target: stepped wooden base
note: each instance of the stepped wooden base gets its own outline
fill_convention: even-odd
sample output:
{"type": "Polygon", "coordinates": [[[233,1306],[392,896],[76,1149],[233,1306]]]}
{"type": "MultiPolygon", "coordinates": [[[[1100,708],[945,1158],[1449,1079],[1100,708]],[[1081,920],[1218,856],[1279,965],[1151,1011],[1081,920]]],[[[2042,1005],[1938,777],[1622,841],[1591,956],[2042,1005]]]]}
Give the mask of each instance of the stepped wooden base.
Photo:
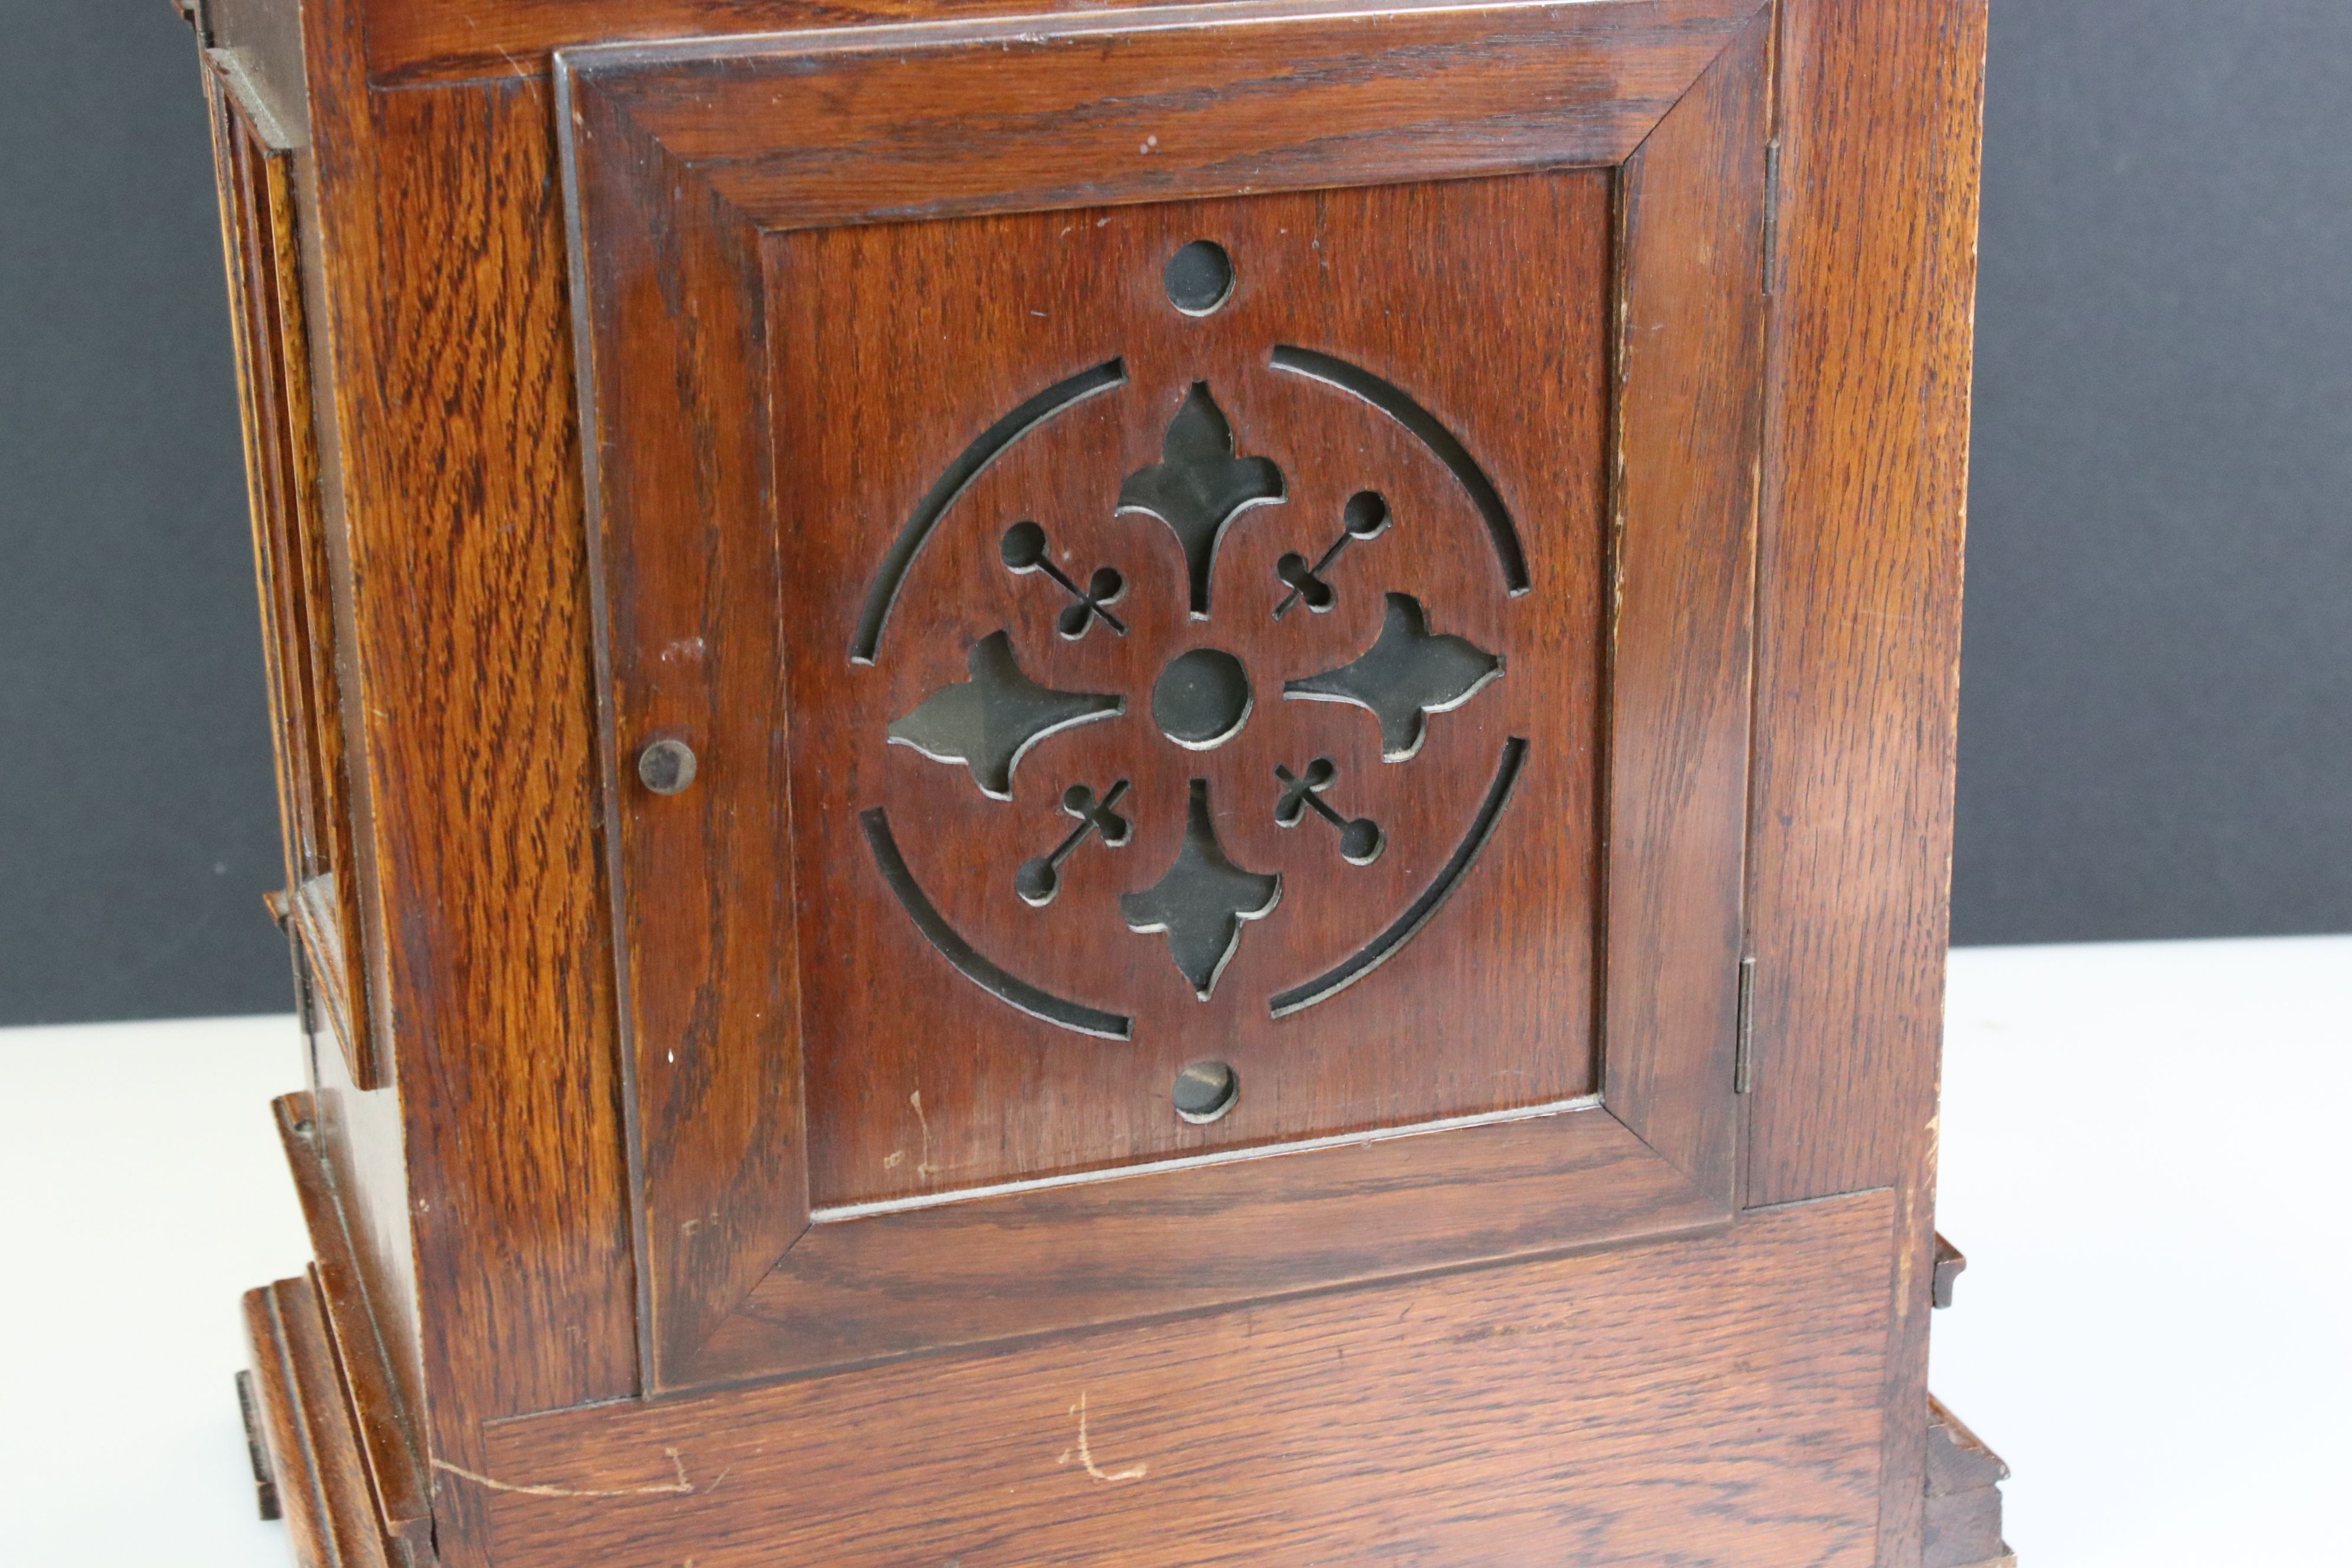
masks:
{"type": "MultiPolygon", "coordinates": [[[[720,1391],[698,1399],[564,1412],[500,1427],[491,1473],[562,1483],[498,1489],[503,1562],[659,1562],[748,1531],[770,1561],[886,1564],[949,1533],[985,1537],[998,1499],[1061,1479],[1068,1459],[981,1486],[967,1472],[1015,1452],[1052,1453],[1061,1427],[1009,1445],[1006,1390],[1024,1384],[1075,1386],[1154,1410],[1159,1458],[1182,1453],[1189,1439],[1221,1457],[1209,1487],[1277,1557],[1312,1548],[1326,1561],[1362,1561],[1394,1500],[1358,1484],[1363,1472],[1434,1472],[1411,1515],[1445,1562],[1483,1562],[1479,1521],[1514,1499],[1536,1534],[1551,1528],[1541,1501],[1680,1471],[1691,1481],[1727,1470],[1755,1476],[1765,1511],[1741,1520],[1619,1521],[1608,1542],[1570,1531],[1600,1562],[1650,1562],[1692,1550],[1691,1525],[1714,1530],[1699,1558],[1749,1563],[1816,1560],[1837,1531],[1806,1537],[1801,1521],[1846,1521],[1866,1535],[1871,1503],[1842,1484],[1853,1465],[1810,1463],[1825,1443],[1855,1461],[1875,1447],[1877,1373],[1822,1353],[1826,1325],[1843,1321],[1862,1343],[1876,1337],[1861,1260],[1889,1218],[1885,1194],[1768,1213],[1672,1255],[1606,1252],[1354,1291],[1331,1322],[1313,1301],[1260,1304],[1234,1341],[1229,1314],[1129,1330],[977,1363],[963,1375],[941,1362],[867,1375],[919,1381],[923,1397],[891,1401],[897,1477],[884,1493],[855,1495],[871,1436],[855,1391],[830,1379],[720,1391]],[[1320,1469],[1294,1424],[1260,1430],[1255,1415],[1308,1345],[1328,1343],[1330,1371],[1393,1394],[1441,1363],[1450,1374],[1399,1403],[1397,1418],[1362,1426],[1320,1469]],[[635,1475],[646,1452],[687,1452],[737,1479],[723,1506],[751,1510],[833,1464],[849,1491],[843,1519],[813,1500],[787,1523],[749,1517],[724,1525],[673,1516],[678,1489],[635,1475]],[[1683,1452],[1654,1398],[1662,1377],[1704,1389],[1741,1379],[1769,1438],[1683,1452]],[[1461,1429],[1432,1415],[1462,1381],[1490,1392],[1458,1415],[1469,1420],[1523,1384],[1580,1390],[1583,1417],[1536,1395],[1478,1444],[1478,1473],[1445,1476],[1432,1456],[1463,1446],[1461,1429]],[[603,1499],[593,1541],[572,1540],[584,1520],[558,1502],[583,1495],[603,1499]],[[1574,1334],[1536,1331],[1565,1301],[1580,1304],[1574,1334]],[[1376,1300],[1405,1308],[1366,1333],[1353,1322],[1376,1300]],[[1193,1389],[1207,1367],[1232,1384],[1227,1399],[1193,1389]],[[1736,1335],[1710,1310],[1674,1303],[1735,1302],[1736,1335]],[[1825,1400],[1845,1415],[1821,1431],[1806,1425],[1825,1400]],[[898,1531],[895,1547],[866,1551],[887,1526],[898,1531]],[[1692,1275],[1745,1258],[1733,1278],[1692,1275]],[[1170,1361],[1172,1384],[1152,1382],[1155,1360],[1170,1361]],[[968,1408],[952,1397],[961,1375],[976,1397],[968,1408]],[[1603,1398],[1612,1379],[1646,1393],[1603,1398]],[[1234,1462],[1261,1439],[1265,1463],[1234,1462]]],[[[384,1373],[365,1353],[375,1337],[353,1279],[345,1224],[317,1150],[309,1096],[281,1100],[278,1115],[319,1264],[245,1298],[253,1368],[240,1382],[265,1516],[282,1511],[295,1559],[306,1568],[425,1568],[436,1562],[430,1496],[384,1373]]],[[[1927,1415],[1924,1568],[2014,1568],[2000,1532],[2001,1460],[1933,1400],[1927,1415]]],[[[1030,1510],[1020,1521],[1033,1545],[1076,1531],[1061,1560],[1185,1564],[1216,1553],[1205,1537],[1099,1554],[1132,1499],[1096,1500],[1068,1514],[1030,1510]]]]}
{"type": "MultiPolygon", "coordinates": [[[[388,1542],[373,1505],[354,1430],[331,1358],[327,1327],[311,1279],[295,1277],[247,1293],[244,1303],[255,1366],[238,1383],[254,1446],[262,1517],[285,1519],[295,1560],[305,1568],[424,1568],[431,1558],[413,1558],[388,1542]]],[[[1937,1401],[1930,1399],[1927,1530],[1922,1568],[2016,1568],[2018,1559],[2001,1540],[2000,1482],[2010,1475],[2007,1466],[1937,1401]]]]}
{"type": "Polygon", "coordinates": [[[2005,1463],[1938,1401],[1930,1396],[1927,1457],[1927,1501],[1922,1568],[2015,1568],[2017,1560],[2002,1539],[2000,1482],[2011,1474],[2005,1463]]]}
{"type": "Polygon", "coordinates": [[[265,1518],[272,1497],[286,1523],[296,1561],[305,1568],[392,1568],[376,1513],[314,1281],[307,1276],[281,1280],[247,1293],[244,1305],[253,1364],[251,1416],[268,1474],[264,1481],[265,1518]]]}

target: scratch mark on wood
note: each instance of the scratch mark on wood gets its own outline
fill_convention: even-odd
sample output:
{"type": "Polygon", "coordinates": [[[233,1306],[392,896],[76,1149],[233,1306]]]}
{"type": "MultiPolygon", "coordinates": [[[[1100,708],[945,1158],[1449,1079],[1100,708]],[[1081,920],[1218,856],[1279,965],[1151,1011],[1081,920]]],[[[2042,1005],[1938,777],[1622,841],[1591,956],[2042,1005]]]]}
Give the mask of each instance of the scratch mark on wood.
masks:
{"type": "Polygon", "coordinates": [[[1070,1408],[1078,1418],[1078,1429],[1076,1448],[1064,1450],[1057,1459],[1057,1464],[1066,1466],[1075,1456],[1090,1477],[1101,1481],[1113,1482],[1144,1479],[1149,1466],[1140,1462],[1112,1470],[1106,1470],[1098,1467],[1091,1454],[1087,1411],[1087,1394],[1082,1393],[1079,1401],[1070,1408]]]}
{"type": "Polygon", "coordinates": [[[728,1472],[724,1470],[708,1485],[699,1489],[688,1479],[680,1452],[673,1447],[663,1449],[675,1468],[677,1479],[670,1483],[611,1489],[585,1489],[505,1482],[436,1458],[433,1468],[496,1492],[528,1496],[563,1499],[608,1499],[661,1495],[688,1496],[713,1491],[728,1472]]]}
{"type": "Polygon", "coordinates": [[[909,1101],[918,1118],[921,1131],[921,1155],[916,1168],[918,1179],[927,1181],[941,1168],[931,1165],[929,1160],[930,1139],[928,1119],[923,1108],[920,1093],[918,1089],[910,1094],[909,1101]]]}
{"type": "Polygon", "coordinates": [[[1899,1325],[1909,1317],[1915,1247],[1912,1241],[1915,1231],[1918,1187],[1916,1182],[1905,1184],[1902,1190],[1903,1214],[1902,1225],[1898,1233],[1897,1270],[1895,1307],[1895,1317],[1899,1325]]]}

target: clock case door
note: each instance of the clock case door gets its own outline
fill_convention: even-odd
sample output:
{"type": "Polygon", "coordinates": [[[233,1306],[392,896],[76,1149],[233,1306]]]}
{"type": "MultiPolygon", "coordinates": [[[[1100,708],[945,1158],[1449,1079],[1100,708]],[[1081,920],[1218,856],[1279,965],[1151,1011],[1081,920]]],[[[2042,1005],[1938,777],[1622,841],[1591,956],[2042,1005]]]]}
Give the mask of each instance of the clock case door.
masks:
{"type": "Polygon", "coordinates": [[[1764,278],[1770,12],[1743,0],[1380,11],[1242,5],[596,47],[557,57],[573,271],[646,1385],[671,1389],[819,1370],[1447,1268],[1721,1229],[1737,1211],[1737,1043],[1764,278]],[[692,752],[688,783],[640,761],[665,741],[692,752]]]}

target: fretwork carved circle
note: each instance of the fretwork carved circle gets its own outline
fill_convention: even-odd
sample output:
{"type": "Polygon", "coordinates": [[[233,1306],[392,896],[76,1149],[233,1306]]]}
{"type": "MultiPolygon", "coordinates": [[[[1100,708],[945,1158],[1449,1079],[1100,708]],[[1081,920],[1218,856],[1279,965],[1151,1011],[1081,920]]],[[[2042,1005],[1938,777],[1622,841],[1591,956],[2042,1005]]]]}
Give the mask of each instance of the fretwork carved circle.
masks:
{"type": "Polygon", "coordinates": [[[1176,249],[1163,273],[1163,284],[1171,303],[1179,310],[1190,316],[1204,316],[1214,312],[1230,299],[1235,281],[1235,271],[1230,254],[1213,240],[1195,239],[1176,249]]]}
{"type": "Polygon", "coordinates": [[[1153,686],[1152,717],[1168,739],[1191,751],[1209,751],[1225,742],[1240,731],[1255,703],[1246,668],[1237,657],[1220,649],[1205,647],[1188,650],[1170,662],[1153,686]]]}
{"type": "MultiPolygon", "coordinates": [[[[1344,704],[1378,730],[1380,766],[1410,767],[1433,729],[1507,674],[1505,658],[1438,622],[1414,584],[1389,577],[1402,556],[1383,540],[1433,523],[1392,508],[1388,477],[1367,470],[1334,516],[1287,520],[1314,547],[1283,552],[1257,606],[1228,609],[1216,592],[1226,542],[1292,503],[1292,476],[1233,416],[1210,377],[1187,380],[1172,406],[1122,408],[1122,419],[1155,418],[1157,458],[1132,468],[1118,486],[1113,515],[1139,524],[1118,537],[1135,552],[1163,551],[1181,567],[1181,615],[1147,616],[1129,602],[1130,584],[1166,580],[1131,557],[1098,560],[1070,546],[1071,520],[1047,510],[986,517],[955,503],[983,468],[1080,401],[1120,395],[1130,384],[1128,363],[1116,359],[1038,391],[989,426],[938,479],[876,567],[853,660],[877,664],[898,589],[932,530],[992,526],[1003,572],[1054,605],[1055,637],[1023,645],[1007,624],[972,637],[962,652],[965,679],[937,687],[887,723],[887,741],[936,764],[961,768],[986,799],[1011,803],[1041,786],[1055,793],[1067,825],[1053,841],[969,844],[971,858],[1005,857],[1000,883],[1011,922],[1066,908],[1073,859],[1119,854],[1125,888],[1097,917],[1159,942],[1193,995],[1207,1003],[1253,927],[1280,921],[1287,883],[1282,864],[1249,864],[1219,834],[1221,812],[1265,812],[1291,852],[1366,868],[1400,847],[1429,870],[1416,892],[1346,959],[1265,997],[1265,1017],[1287,1018],[1365,979],[1429,927],[1496,831],[1528,755],[1525,737],[1506,740],[1476,808],[1443,840],[1420,825],[1412,840],[1350,804],[1350,778],[1309,739],[1264,777],[1235,773],[1227,743],[1252,723],[1295,727],[1297,703],[1344,704]],[[1155,808],[1130,790],[1131,766],[1090,777],[1056,768],[1056,736],[1133,716],[1133,743],[1172,743],[1195,755],[1174,856],[1157,865],[1125,864],[1137,815],[1155,808]],[[1237,615],[1267,616],[1277,622],[1303,605],[1297,635],[1328,649],[1309,673],[1256,687],[1242,658],[1198,640],[1237,615]],[[1061,671],[1060,645],[1086,647],[1097,629],[1112,639],[1179,646],[1135,649],[1160,670],[1143,690],[1105,690],[1061,671]],[[1380,608],[1370,641],[1336,643],[1341,599],[1380,608]]],[[[1470,448],[1410,391],[1335,353],[1278,342],[1264,346],[1264,374],[1296,379],[1385,415],[1449,476],[1486,534],[1459,547],[1492,556],[1491,591],[1505,603],[1529,591],[1529,574],[1510,509],[1470,448]]],[[[886,883],[937,955],[996,1000],[1065,1030],[1119,1039],[1133,1034],[1134,1015],[1056,995],[1014,973],[1019,940],[983,942],[950,922],[898,853],[886,803],[865,811],[867,838],[886,883]]],[[[1193,316],[1215,310],[1233,290],[1234,261],[1223,247],[1202,240],[1179,249],[1163,279],[1171,304],[1193,316]]]]}

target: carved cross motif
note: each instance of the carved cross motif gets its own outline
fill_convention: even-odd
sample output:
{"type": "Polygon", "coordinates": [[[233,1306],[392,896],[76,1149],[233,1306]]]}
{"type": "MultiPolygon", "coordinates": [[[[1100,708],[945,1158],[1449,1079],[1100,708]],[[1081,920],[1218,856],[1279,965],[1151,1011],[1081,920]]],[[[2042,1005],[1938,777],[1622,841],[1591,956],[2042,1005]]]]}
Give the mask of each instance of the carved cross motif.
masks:
{"type": "Polygon", "coordinates": [[[1051,902],[1059,891],[1059,867],[1090,834],[1099,833],[1105,845],[1114,848],[1125,846],[1131,837],[1131,824],[1113,809],[1129,789],[1129,780],[1118,779],[1098,801],[1086,784],[1072,784],[1065,791],[1061,804],[1064,813],[1077,819],[1077,824],[1049,854],[1024,862],[1016,878],[1016,892],[1031,907],[1042,907],[1051,902]]]}
{"type": "Polygon", "coordinates": [[[1057,620],[1057,632],[1067,640],[1083,637],[1097,617],[1118,636],[1127,636],[1127,626],[1108,607],[1124,595],[1125,584],[1121,573],[1109,565],[1097,569],[1083,590],[1051,557],[1045,528],[1034,521],[1022,521],[1007,530],[1000,544],[1001,558],[1015,575],[1042,573],[1076,601],[1064,609],[1057,620]]]}
{"type": "Polygon", "coordinates": [[[1303,598],[1311,611],[1318,614],[1328,612],[1336,601],[1336,593],[1328,577],[1350,542],[1368,542],[1380,536],[1391,525],[1391,512],[1385,499],[1376,491],[1363,490],[1351,497],[1343,510],[1341,535],[1310,566],[1303,553],[1286,552],[1277,561],[1276,574],[1290,590],[1276,606],[1273,618],[1280,619],[1303,598]]]}
{"type": "Polygon", "coordinates": [[[1309,808],[1339,832],[1341,857],[1353,865],[1367,865],[1377,859],[1385,845],[1381,827],[1369,817],[1345,818],[1323,797],[1337,780],[1337,766],[1328,757],[1318,757],[1307,766],[1303,775],[1294,775],[1285,764],[1275,768],[1276,779],[1283,787],[1274,814],[1278,826],[1287,828],[1299,825],[1309,808]]]}

